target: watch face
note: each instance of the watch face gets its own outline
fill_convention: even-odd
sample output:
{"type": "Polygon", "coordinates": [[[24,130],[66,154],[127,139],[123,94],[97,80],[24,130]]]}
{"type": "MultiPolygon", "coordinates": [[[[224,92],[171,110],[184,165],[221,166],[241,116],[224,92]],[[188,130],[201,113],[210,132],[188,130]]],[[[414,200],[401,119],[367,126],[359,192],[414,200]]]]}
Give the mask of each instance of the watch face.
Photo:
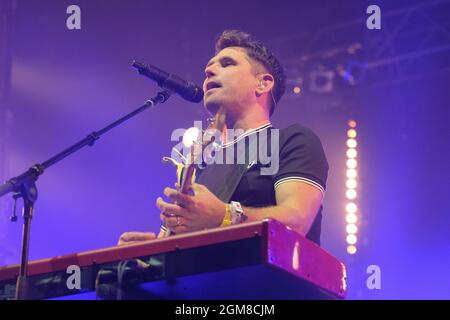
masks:
{"type": "Polygon", "coordinates": [[[246,218],[243,213],[243,210],[241,204],[238,202],[233,201],[232,200],[230,208],[231,207],[232,218],[233,224],[238,224],[243,222],[247,219],[246,218]]]}
{"type": "Polygon", "coordinates": [[[243,212],[241,204],[239,202],[235,202],[233,201],[231,202],[236,211],[240,212],[241,213],[243,212]]]}

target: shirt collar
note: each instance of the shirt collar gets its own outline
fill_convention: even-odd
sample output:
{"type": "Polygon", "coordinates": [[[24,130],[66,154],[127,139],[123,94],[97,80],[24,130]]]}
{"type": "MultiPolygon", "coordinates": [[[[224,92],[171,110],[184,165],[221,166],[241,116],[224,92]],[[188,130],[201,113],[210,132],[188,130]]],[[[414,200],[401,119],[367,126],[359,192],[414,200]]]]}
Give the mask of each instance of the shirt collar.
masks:
{"type": "Polygon", "coordinates": [[[225,148],[232,145],[236,143],[247,136],[251,135],[251,134],[259,132],[271,127],[272,127],[272,124],[270,122],[255,128],[253,128],[246,131],[242,134],[231,141],[223,144],[219,147],[224,148],[225,148]]]}

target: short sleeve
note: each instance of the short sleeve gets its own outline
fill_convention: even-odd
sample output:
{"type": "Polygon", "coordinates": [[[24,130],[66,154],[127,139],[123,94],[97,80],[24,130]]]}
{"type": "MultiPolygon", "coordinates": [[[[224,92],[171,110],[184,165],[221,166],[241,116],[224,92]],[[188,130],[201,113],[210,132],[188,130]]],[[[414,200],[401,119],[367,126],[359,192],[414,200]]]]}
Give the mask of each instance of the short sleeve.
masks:
{"type": "Polygon", "coordinates": [[[318,136],[311,130],[298,124],[296,124],[284,129],[280,130],[279,147],[279,170],[273,177],[273,182],[275,190],[281,184],[288,181],[301,181],[317,188],[323,193],[325,192],[328,173],[328,162],[321,142],[318,136]]]}

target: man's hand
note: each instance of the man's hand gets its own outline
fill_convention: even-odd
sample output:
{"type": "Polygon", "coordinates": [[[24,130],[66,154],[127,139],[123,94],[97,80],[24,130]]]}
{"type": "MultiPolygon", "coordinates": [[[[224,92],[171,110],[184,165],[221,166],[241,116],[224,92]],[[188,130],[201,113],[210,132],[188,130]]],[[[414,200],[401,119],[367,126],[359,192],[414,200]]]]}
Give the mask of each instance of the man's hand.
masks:
{"type": "Polygon", "coordinates": [[[124,232],[120,237],[118,243],[119,246],[149,240],[155,239],[156,238],[156,234],[151,232],[145,232],[147,233],[141,232],[124,232]]]}
{"type": "Polygon", "coordinates": [[[177,234],[193,231],[208,229],[220,226],[225,215],[226,208],[226,204],[219,199],[204,185],[193,183],[191,190],[193,195],[184,194],[175,189],[169,188],[164,188],[164,194],[171,199],[174,203],[165,202],[160,196],[155,203],[161,212],[160,218],[169,229],[177,234]]]}

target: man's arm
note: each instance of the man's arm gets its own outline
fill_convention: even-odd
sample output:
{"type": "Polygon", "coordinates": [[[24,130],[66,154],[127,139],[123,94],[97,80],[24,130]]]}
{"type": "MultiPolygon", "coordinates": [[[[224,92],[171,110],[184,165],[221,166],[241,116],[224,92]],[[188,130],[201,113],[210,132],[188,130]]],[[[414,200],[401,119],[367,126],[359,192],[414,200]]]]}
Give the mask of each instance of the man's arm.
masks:
{"type": "Polygon", "coordinates": [[[319,209],[322,201],[323,195],[322,191],[315,187],[300,181],[288,181],[278,185],[275,191],[277,205],[269,207],[258,208],[244,207],[243,210],[249,221],[256,221],[268,218],[272,218],[277,220],[284,224],[289,226],[295,231],[304,236],[308,233],[319,209]]]}
{"type": "MultiPolygon", "coordinates": [[[[172,229],[176,234],[180,233],[217,227],[219,227],[225,215],[225,211],[226,204],[220,200],[205,186],[194,183],[193,187],[196,195],[189,195],[183,194],[174,189],[168,188],[164,189],[164,194],[176,203],[169,203],[160,198],[157,199],[157,206],[162,211],[161,218],[165,225],[172,229]]],[[[323,194],[319,189],[306,183],[292,180],[279,184],[275,190],[277,205],[269,207],[259,208],[244,208],[245,215],[248,216],[248,221],[258,221],[267,218],[273,218],[289,226],[294,230],[302,235],[306,235],[310,228],[319,209],[322,199],[323,194]]]]}

